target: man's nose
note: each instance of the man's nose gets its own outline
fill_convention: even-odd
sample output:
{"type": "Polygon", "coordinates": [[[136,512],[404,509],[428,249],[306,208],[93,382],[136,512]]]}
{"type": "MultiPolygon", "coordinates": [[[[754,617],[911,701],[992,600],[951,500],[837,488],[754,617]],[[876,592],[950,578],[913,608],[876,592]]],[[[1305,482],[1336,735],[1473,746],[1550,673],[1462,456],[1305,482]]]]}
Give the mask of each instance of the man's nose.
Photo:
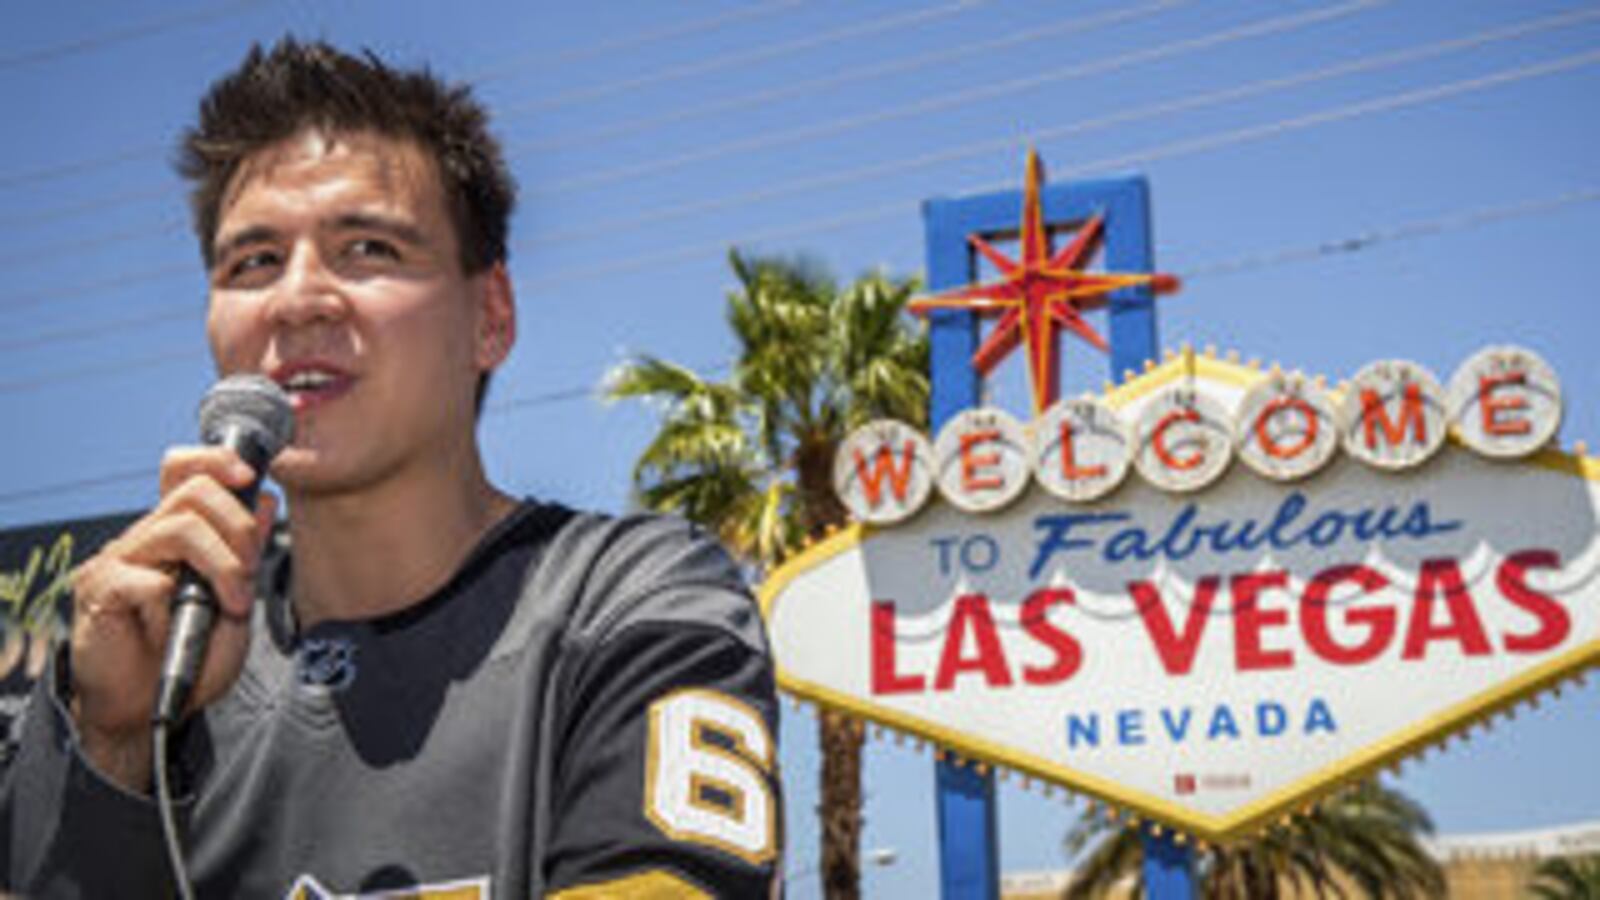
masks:
{"type": "Polygon", "coordinates": [[[324,319],[332,319],[342,314],[344,302],[336,274],[327,267],[315,245],[308,242],[294,247],[285,265],[285,269],[274,289],[271,314],[274,319],[285,324],[298,324],[324,319]]]}

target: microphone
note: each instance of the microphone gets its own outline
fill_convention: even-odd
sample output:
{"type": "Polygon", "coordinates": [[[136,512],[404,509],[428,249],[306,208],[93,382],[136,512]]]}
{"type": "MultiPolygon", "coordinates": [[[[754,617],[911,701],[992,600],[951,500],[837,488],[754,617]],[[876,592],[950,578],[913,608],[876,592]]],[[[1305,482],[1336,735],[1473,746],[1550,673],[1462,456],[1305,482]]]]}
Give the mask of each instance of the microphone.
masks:
{"type": "MultiPolygon", "coordinates": [[[[198,419],[203,443],[232,449],[255,471],[255,479],[233,493],[248,508],[253,508],[261,481],[272,459],[291,441],[294,427],[293,412],[287,395],[275,382],[263,376],[247,374],[227,377],[212,387],[200,403],[198,419]]],[[[153,717],[155,725],[174,725],[183,711],[205,658],[209,636],[219,608],[210,584],[186,564],[181,570],[171,601],[172,615],[153,717]]]]}

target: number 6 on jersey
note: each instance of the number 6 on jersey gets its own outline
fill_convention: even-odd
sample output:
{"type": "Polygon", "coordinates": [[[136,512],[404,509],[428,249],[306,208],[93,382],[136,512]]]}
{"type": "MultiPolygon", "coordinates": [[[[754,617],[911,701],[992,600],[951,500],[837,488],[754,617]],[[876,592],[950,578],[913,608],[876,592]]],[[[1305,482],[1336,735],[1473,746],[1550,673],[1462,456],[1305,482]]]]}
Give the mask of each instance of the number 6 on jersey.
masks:
{"type": "Polygon", "coordinates": [[[683,689],[654,702],[650,710],[650,728],[646,767],[646,816],[672,839],[709,844],[759,865],[773,858],[776,851],[776,803],[767,782],[774,764],[774,744],[760,714],[744,704],[709,690],[683,689]]]}

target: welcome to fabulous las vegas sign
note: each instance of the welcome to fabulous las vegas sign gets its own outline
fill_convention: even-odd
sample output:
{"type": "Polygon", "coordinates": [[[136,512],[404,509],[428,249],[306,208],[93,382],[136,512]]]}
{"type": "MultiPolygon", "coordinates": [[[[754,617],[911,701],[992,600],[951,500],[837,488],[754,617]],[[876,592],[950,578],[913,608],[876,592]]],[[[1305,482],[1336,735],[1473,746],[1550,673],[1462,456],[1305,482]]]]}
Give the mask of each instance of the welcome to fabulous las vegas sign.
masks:
{"type": "Polygon", "coordinates": [[[1552,448],[1563,402],[1556,375],[1533,351],[1493,346],[1464,361],[1446,385],[1412,362],[1373,362],[1337,389],[1307,377],[1185,352],[1101,395],[1058,402],[1026,426],[999,409],[977,408],[952,419],[931,442],[905,423],[875,422],[857,431],[840,449],[834,484],[859,523],[811,548],[767,579],[762,595],[783,687],[791,693],[1074,791],[1210,841],[1247,835],[1349,780],[1369,774],[1577,675],[1600,659],[1600,461],[1552,448]]]}

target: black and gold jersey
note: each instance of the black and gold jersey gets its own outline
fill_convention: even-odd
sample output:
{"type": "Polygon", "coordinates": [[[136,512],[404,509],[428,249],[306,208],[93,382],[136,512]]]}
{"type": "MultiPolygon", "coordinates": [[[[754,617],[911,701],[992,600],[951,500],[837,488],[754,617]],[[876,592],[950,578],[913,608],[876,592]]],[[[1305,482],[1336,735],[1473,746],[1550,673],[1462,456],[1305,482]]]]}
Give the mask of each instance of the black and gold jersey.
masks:
{"type": "MultiPolygon", "coordinates": [[[[735,565],[715,543],[683,521],[653,516],[611,518],[528,502],[487,535],[445,587],[394,616],[297,628],[284,592],[292,550],[263,566],[263,592],[245,671],[228,695],[185,726],[176,767],[189,795],[184,804],[191,871],[201,897],[410,898],[770,896],[779,866],[781,818],[774,685],[761,619],[735,565]]],[[[151,897],[171,895],[154,806],[101,780],[80,757],[58,691],[46,683],[0,792],[5,868],[11,887],[32,896],[151,897]]]]}

